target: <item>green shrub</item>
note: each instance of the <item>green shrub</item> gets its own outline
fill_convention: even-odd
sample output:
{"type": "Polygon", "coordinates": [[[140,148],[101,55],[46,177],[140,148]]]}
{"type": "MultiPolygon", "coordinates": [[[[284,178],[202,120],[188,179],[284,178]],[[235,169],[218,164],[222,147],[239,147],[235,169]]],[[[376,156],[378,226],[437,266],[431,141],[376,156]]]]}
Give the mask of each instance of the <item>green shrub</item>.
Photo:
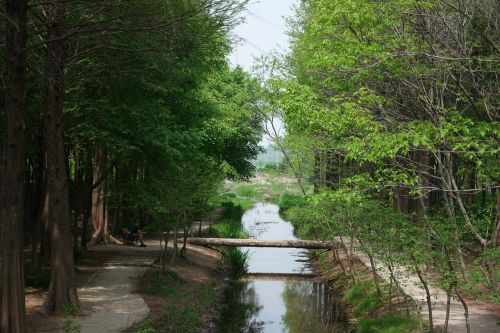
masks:
{"type": "Polygon", "coordinates": [[[357,333],[401,333],[409,331],[414,329],[417,327],[418,323],[417,319],[413,318],[406,318],[401,316],[393,315],[389,315],[378,318],[373,318],[375,319],[367,318],[362,319],[358,322],[357,329],[357,333]]]}
{"type": "Polygon", "coordinates": [[[181,284],[186,282],[176,273],[168,271],[166,272],[156,272],[155,276],[155,280],[148,286],[149,291],[154,294],[158,294],[171,296],[177,299],[182,296],[181,292],[177,289],[176,290],[175,284],[181,284]]]}
{"type": "Polygon", "coordinates": [[[199,309],[197,308],[190,307],[186,306],[182,311],[182,316],[183,322],[188,323],[189,323],[195,327],[199,327],[202,323],[202,317],[199,309]]]}
{"type": "Polygon", "coordinates": [[[355,316],[359,316],[373,311],[378,308],[381,304],[381,301],[378,296],[376,292],[375,292],[362,299],[356,307],[354,314],[355,316]]]}
{"type": "Polygon", "coordinates": [[[171,296],[175,298],[180,298],[181,294],[176,288],[160,282],[155,282],[150,285],[148,289],[151,293],[155,294],[159,294],[169,296],[171,296]]]}
{"type": "Polygon", "coordinates": [[[243,275],[246,273],[248,266],[248,256],[249,258],[248,252],[244,252],[237,248],[231,247],[225,247],[222,251],[221,263],[223,266],[230,265],[233,269],[232,273],[233,277],[238,277],[243,275]]]}
{"type": "Polygon", "coordinates": [[[208,308],[212,306],[217,303],[219,299],[219,295],[214,287],[215,287],[215,281],[212,279],[208,280],[203,286],[203,290],[201,300],[201,302],[200,302],[203,307],[208,308]]]}
{"type": "Polygon", "coordinates": [[[243,229],[239,220],[229,219],[222,219],[215,224],[211,227],[213,232],[219,237],[224,238],[245,238],[249,236],[243,229]]]}
{"type": "Polygon", "coordinates": [[[224,208],[224,218],[238,220],[240,220],[244,212],[244,210],[241,205],[238,205],[231,201],[227,202],[223,202],[220,206],[224,208]]]}
{"type": "Polygon", "coordinates": [[[367,295],[366,290],[369,290],[371,287],[370,283],[367,282],[363,285],[359,284],[355,284],[350,287],[345,293],[344,296],[344,300],[353,305],[356,305],[360,303],[363,299],[367,295]]]}
{"type": "Polygon", "coordinates": [[[304,205],[306,201],[305,197],[302,195],[292,194],[286,193],[282,195],[281,195],[279,199],[278,203],[280,210],[280,212],[284,212],[289,209],[293,207],[299,207],[304,205]]]}
{"type": "Polygon", "coordinates": [[[153,322],[151,320],[147,320],[146,322],[142,324],[140,328],[135,331],[134,333],[150,333],[155,331],[154,328],[153,322]]]}
{"type": "Polygon", "coordinates": [[[178,284],[185,283],[185,282],[177,273],[169,271],[164,272],[159,271],[155,273],[156,281],[166,283],[171,282],[180,283],[178,284]]]}
{"type": "Polygon", "coordinates": [[[245,184],[237,186],[234,190],[234,191],[238,196],[243,197],[255,199],[261,199],[262,197],[262,193],[256,190],[256,185],[250,184],[245,184]]]}

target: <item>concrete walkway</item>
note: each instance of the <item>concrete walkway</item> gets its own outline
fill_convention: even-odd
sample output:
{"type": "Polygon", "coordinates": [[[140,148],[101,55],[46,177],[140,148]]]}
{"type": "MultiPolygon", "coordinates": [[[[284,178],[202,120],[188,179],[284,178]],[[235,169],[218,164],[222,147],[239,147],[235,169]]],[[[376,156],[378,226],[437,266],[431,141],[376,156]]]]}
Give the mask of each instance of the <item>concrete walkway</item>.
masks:
{"type": "MultiPolygon", "coordinates": [[[[89,248],[89,250],[118,252],[119,253],[106,262],[102,268],[92,275],[84,286],[78,289],[79,296],[85,315],[71,318],[72,324],[78,326],[81,333],[113,333],[122,332],[134,324],[146,319],[149,314],[149,309],[144,300],[139,294],[134,293],[134,283],[160,256],[160,245],[159,240],[145,240],[146,247],[137,247],[118,245],[96,245],[89,248]]],[[[208,218],[201,221],[201,231],[207,228],[222,216],[222,209],[215,209],[208,218]]],[[[192,233],[197,232],[200,226],[200,222],[195,222],[192,227],[192,233]]],[[[173,246],[170,241],[169,247],[173,246]]]]}
{"type": "Polygon", "coordinates": [[[110,333],[121,332],[134,324],[143,320],[149,315],[149,309],[142,297],[134,292],[134,280],[140,277],[159,256],[160,249],[158,240],[153,242],[146,242],[147,247],[143,248],[135,247],[128,247],[121,245],[98,245],[93,248],[100,251],[119,251],[119,254],[113,257],[87,281],[86,285],[78,290],[80,299],[85,315],[78,317],[70,318],[73,324],[79,326],[81,333],[110,333]]]}
{"type": "MultiPolygon", "coordinates": [[[[470,332],[475,333],[500,333],[500,326],[497,324],[500,320],[500,313],[494,313],[491,309],[487,309],[483,305],[471,302],[467,302],[469,313],[470,332]]],[[[420,303],[421,313],[424,320],[428,319],[428,311],[426,299],[426,293],[416,273],[412,272],[404,267],[397,267],[395,270],[395,276],[404,292],[415,300],[420,303]]],[[[444,290],[428,283],[432,299],[432,307],[433,319],[435,330],[443,326],[445,321],[447,296],[444,290]]],[[[467,333],[463,307],[459,301],[452,298],[448,328],[448,332],[455,333],[467,333]]],[[[378,275],[386,282],[390,283],[390,270],[381,262],[376,259],[376,267],[378,275]]],[[[370,262],[367,255],[359,251],[355,251],[354,256],[362,262],[365,266],[370,267],[370,262]]],[[[346,239],[343,241],[349,246],[346,239]]]]}

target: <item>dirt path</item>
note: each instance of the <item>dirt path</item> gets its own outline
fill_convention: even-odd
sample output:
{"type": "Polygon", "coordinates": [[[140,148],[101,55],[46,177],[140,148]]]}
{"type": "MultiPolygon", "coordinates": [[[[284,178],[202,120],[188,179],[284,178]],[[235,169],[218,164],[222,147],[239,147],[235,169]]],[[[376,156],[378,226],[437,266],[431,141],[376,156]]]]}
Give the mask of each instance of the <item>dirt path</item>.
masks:
{"type": "MultiPolygon", "coordinates": [[[[500,327],[496,324],[500,319],[500,305],[492,304],[477,303],[468,301],[469,321],[472,333],[500,333],[500,327]]],[[[401,266],[395,269],[395,275],[405,293],[420,303],[423,319],[428,319],[428,313],[426,299],[426,293],[416,274],[401,266]]],[[[445,321],[447,296],[443,289],[433,286],[429,286],[430,292],[432,296],[432,306],[433,320],[435,328],[439,327],[443,327],[445,321]]],[[[464,310],[461,304],[458,300],[452,300],[451,305],[449,321],[449,332],[456,333],[467,333],[464,314],[464,310]]],[[[377,273],[385,282],[389,283],[390,279],[390,272],[383,263],[377,260],[376,265],[377,273]]],[[[355,252],[355,257],[361,261],[365,266],[370,267],[370,262],[368,256],[360,252],[355,252]]]]}
{"type": "Polygon", "coordinates": [[[146,241],[147,247],[143,248],[135,247],[127,247],[120,245],[99,245],[89,249],[101,252],[106,251],[118,252],[90,277],[84,286],[78,290],[85,316],[70,318],[73,324],[79,326],[81,333],[121,332],[135,323],[141,321],[149,315],[149,309],[142,297],[134,292],[133,284],[135,280],[139,278],[158,257],[160,249],[158,241],[146,241]]]}
{"type": "MultiPolygon", "coordinates": [[[[150,240],[145,239],[146,247],[135,247],[119,245],[97,245],[89,248],[90,253],[94,251],[115,253],[103,266],[90,276],[82,288],[77,289],[85,315],[71,318],[72,324],[80,328],[80,333],[108,333],[121,332],[148,317],[150,310],[143,297],[137,293],[135,284],[140,281],[141,277],[158,258],[160,253],[160,244],[158,239],[150,240]]],[[[221,209],[215,209],[210,216],[201,222],[201,230],[208,228],[214,221],[221,217],[222,213],[221,209]]],[[[203,252],[202,248],[188,247],[191,253],[203,252]]],[[[192,228],[198,232],[199,224],[194,224],[192,228]]],[[[197,256],[192,256],[195,261],[197,256]]],[[[56,332],[63,332],[61,329],[56,332]]]]}

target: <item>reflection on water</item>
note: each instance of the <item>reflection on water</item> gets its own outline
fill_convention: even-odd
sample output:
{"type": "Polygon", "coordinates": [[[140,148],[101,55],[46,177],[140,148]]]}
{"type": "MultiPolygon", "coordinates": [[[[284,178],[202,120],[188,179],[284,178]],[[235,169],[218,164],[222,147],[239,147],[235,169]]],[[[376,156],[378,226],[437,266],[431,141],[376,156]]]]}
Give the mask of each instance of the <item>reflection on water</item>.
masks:
{"type": "Polygon", "coordinates": [[[224,296],[225,301],[224,306],[216,324],[217,328],[217,332],[224,333],[247,333],[249,329],[249,324],[252,318],[257,315],[262,308],[259,304],[255,289],[245,281],[239,281],[231,280],[224,296]]]}
{"type": "Polygon", "coordinates": [[[331,291],[327,285],[321,282],[303,281],[289,281],[285,283],[282,295],[286,308],[286,314],[282,317],[285,330],[281,331],[296,333],[335,332],[344,332],[346,328],[346,324],[343,310],[335,301],[335,296],[331,291]]]}
{"type": "MultiPolygon", "coordinates": [[[[339,309],[335,298],[327,284],[311,279],[295,278],[263,278],[256,276],[252,277],[251,273],[305,273],[310,274],[311,270],[305,259],[306,252],[298,249],[248,248],[241,249],[250,253],[249,266],[249,279],[231,282],[225,296],[226,302],[218,324],[218,332],[225,333],[234,333],[261,332],[276,333],[287,332],[294,333],[345,332],[345,322],[342,309],[339,309]]],[[[253,238],[264,239],[296,239],[291,224],[280,217],[277,205],[265,203],[259,203],[253,209],[246,212],[242,218],[242,222],[246,230],[253,238]]]]}
{"type": "MultiPolygon", "coordinates": [[[[305,259],[307,257],[307,251],[300,249],[276,248],[248,248],[242,247],[241,250],[249,252],[250,258],[248,265],[248,273],[312,273],[305,259]]],[[[282,219],[279,213],[279,206],[267,203],[257,203],[254,208],[246,212],[242,218],[242,223],[245,230],[249,233],[251,238],[273,240],[288,240],[297,239],[293,232],[293,228],[290,223],[282,219]]]]}

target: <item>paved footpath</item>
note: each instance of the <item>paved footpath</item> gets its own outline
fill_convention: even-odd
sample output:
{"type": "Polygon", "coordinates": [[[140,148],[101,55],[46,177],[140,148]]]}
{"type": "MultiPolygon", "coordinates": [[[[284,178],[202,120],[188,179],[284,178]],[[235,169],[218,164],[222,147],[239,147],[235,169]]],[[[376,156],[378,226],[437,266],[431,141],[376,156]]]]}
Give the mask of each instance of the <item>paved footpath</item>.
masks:
{"type": "MultiPolygon", "coordinates": [[[[80,333],[114,333],[121,332],[138,322],[144,320],[149,314],[149,309],[143,298],[138,294],[134,293],[134,282],[144,274],[152,263],[159,258],[160,252],[159,240],[145,240],[146,248],[117,245],[97,245],[89,248],[100,251],[111,251],[119,253],[104,264],[102,268],[92,275],[84,286],[78,289],[78,293],[85,315],[71,318],[73,324],[80,326],[80,333]]],[[[222,216],[222,209],[215,209],[209,217],[201,222],[201,230],[209,228],[211,224],[222,216]]],[[[194,233],[198,231],[200,224],[195,222],[192,228],[194,233]]],[[[171,241],[169,247],[173,245],[171,241]]]]}
{"type": "MultiPolygon", "coordinates": [[[[471,302],[467,302],[469,314],[470,333],[500,333],[500,326],[496,324],[500,323],[500,312],[496,313],[490,309],[486,309],[484,305],[471,302]]],[[[397,279],[405,293],[421,304],[421,313],[424,319],[428,319],[428,313],[426,299],[426,293],[416,274],[403,267],[396,267],[395,274],[397,279]]],[[[445,321],[447,296],[443,289],[433,286],[429,286],[430,291],[432,298],[432,308],[434,328],[443,327],[445,321]]],[[[465,322],[464,309],[460,302],[452,299],[449,319],[448,332],[453,333],[467,333],[465,322]]],[[[377,260],[376,265],[377,273],[385,282],[389,283],[390,279],[390,273],[387,267],[377,260]]],[[[370,261],[366,254],[359,252],[355,252],[355,255],[365,266],[370,267],[370,261]]]]}
{"type": "Polygon", "coordinates": [[[160,252],[159,241],[145,242],[148,246],[144,248],[134,247],[126,247],[122,245],[100,245],[93,247],[102,251],[119,251],[119,253],[104,264],[103,268],[99,269],[78,292],[85,315],[72,318],[73,324],[78,325],[81,333],[110,333],[121,332],[134,324],[143,320],[149,315],[149,309],[142,297],[134,292],[134,281],[141,276],[158,257],[160,252]]]}

